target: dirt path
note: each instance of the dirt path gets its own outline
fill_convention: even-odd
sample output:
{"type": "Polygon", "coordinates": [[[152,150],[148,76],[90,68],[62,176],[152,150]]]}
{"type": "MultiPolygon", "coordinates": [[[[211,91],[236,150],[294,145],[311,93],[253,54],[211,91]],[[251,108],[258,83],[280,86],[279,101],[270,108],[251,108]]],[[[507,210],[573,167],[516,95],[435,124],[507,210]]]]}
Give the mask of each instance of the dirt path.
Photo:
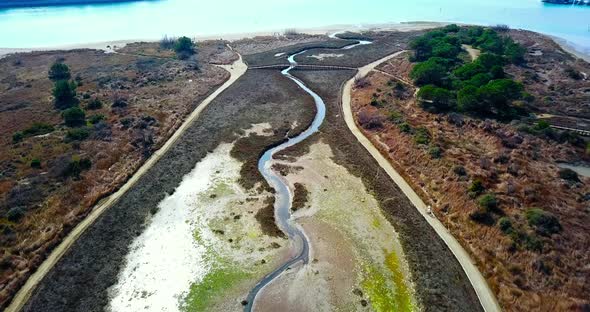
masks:
{"type": "Polygon", "coordinates": [[[472,61],[474,61],[480,56],[481,52],[481,50],[473,48],[471,45],[461,44],[462,48],[467,51],[472,61]]]}
{"type": "Polygon", "coordinates": [[[74,243],[82,234],[87,229],[110,207],[128,191],[153,165],[157,163],[160,159],[174,144],[189,127],[199,116],[204,109],[220,94],[237,80],[241,76],[246,72],[247,66],[243,61],[240,55],[238,60],[230,65],[216,65],[230,72],[231,76],[226,82],[200,103],[197,107],[188,117],[185,121],[160,149],[155,152],[119,190],[111,195],[98,205],[93,210],[87,217],[72,230],[69,234],[52,252],[48,257],[30,277],[19,291],[5,311],[10,312],[20,311],[24,306],[38,284],[74,243]]]}
{"type": "MultiPolygon", "coordinates": [[[[346,83],[343,90],[342,99],[342,103],[344,118],[348,127],[358,140],[368,151],[399,187],[453,253],[463,269],[475,291],[482,306],[486,312],[502,311],[493,292],[467,252],[438,219],[428,213],[426,205],[399,173],[398,174],[389,162],[372,144],[364,135],[358,127],[353,118],[351,107],[351,95],[354,78],[346,83]]],[[[360,68],[357,76],[364,77],[377,66],[382,63],[407,51],[400,51],[360,68]]]]}

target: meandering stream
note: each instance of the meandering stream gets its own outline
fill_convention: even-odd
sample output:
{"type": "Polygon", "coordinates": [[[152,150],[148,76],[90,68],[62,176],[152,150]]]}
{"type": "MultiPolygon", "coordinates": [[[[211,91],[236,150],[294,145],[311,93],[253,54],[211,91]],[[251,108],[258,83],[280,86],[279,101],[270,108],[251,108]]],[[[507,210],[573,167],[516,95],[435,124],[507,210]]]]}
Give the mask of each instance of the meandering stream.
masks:
{"type": "MultiPolygon", "coordinates": [[[[273,155],[303,141],[318,131],[325,118],[326,111],[326,107],[322,98],[308,87],[300,80],[290,74],[290,71],[298,65],[294,57],[309,51],[305,50],[291,55],[287,58],[291,66],[281,72],[282,74],[293,81],[305,92],[313,97],[316,107],[317,112],[311,125],[303,132],[297,136],[289,139],[285,142],[266,151],[259,160],[258,165],[258,169],[272,188],[276,191],[275,196],[275,217],[277,225],[288,237],[292,244],[293,256],[285,263],[259,281],[249,293],[246,300],[244,311],[249,312],[252,310],[256,297],[262,289],[290,267],[300,262],[307,264],[309,260],[309,242],[301,226],[300,226],[292,220],[290,211],[292,203],[292,195],[286,181],[276,172],[272,168],[272,161],[273,155]]],[[[347,50],[362,45],[370,44],[370,41],[357,41],[359,42],[343,47],[342,50],[347,50]]],[[[336,34],[329,36],[335,38],[336,34]]]]}

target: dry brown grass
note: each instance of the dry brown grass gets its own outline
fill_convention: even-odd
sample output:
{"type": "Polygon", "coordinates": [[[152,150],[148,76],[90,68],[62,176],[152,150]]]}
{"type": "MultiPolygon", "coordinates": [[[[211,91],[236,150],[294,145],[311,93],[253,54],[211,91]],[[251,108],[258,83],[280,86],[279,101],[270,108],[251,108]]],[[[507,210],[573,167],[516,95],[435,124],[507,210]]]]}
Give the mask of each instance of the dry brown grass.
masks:
{"type": "Polygon", "coordinates": [[[186,63],[169,58],[169,53],[156,53],[151,44],[132,44],[121,53],[109,54],[92,50],[41,52],[14,55],[0,60],[0,195],[0,223],[5,225],[0,242],[1,267],[0,272],[0,307],[5,307],[13,294],[53,248],[90,210],[98,201],[113,192],[124,183],[151,153],[161,146],[203,98],[229,78],[229,74],[223,70],[213,66],[208,62],[230,63],[236,56],[220,42],[202,43],[198,71],[186,63]],[[93,128],[91,137],[81,142],[69,142],[64,139],[67,129],[62,123],[60,112],[54,109],[50,93],[52,84],[47,77],[48,68],[58,59],[69,65],[73,77],[80,76],[82,84],[77,88],[82,108],[94,97],[102,99],[103,109],[87,110],[87,115],[101,114],[106,117],[102,130],[93,128]],[[55,126],[56,130],[47,135],[27,138],[18,144],[12,144],[12,134],[27,128],[35,122],[44,122],[55,126]],[[77,179],[63,177],[62,171],[74,155],[91,159],[93,166],[77,179]],[[17,221],[8,221],[8,211],[18,205],[25,211],[25,216],[17,221]],[[123,108],[110,108],[115,95],[124,97],[129,104],[123,108]],[[32,169],[30,163],[33,158],[41,159],[41,169],[32,169]],[[129,126],[123,126],[124,120],[131,120],[129,126]]]}
{"type": "MultiPolygon", "coordinates": [[[[385,118],[395,109],[411,127],[426,127],[432,135],[432,142],[442,148],[443,152],[441,159],[432,158],[427,147],[416,144],[412,135],[402,132],[393,122],[387,121],[381,128],[365,130],[365,133],[423,198],[427,202],[431,203],[437,216],[471,254],[497,296],[503,308],[509,311],[550,311],[581,310],[589,306],[587,295],[590,291],[590,272],[585,265],[590,259],[590,242],[585,238],[590,230],[590,213],[581,197],[590,191],[589,181],[574,186],[558,178],[556,160],[586,159],[583,149],[567,144],[561,144],[534,136],[518,133],[513,126],[467,118],[463,127],[456,126],[448,121],[446,116],[427,113],[417,106],[413,98],[405,99],[397,97],[391,92],[391,77],[374,72],[370,77],[370,86],[354,90],[353,111],[385,118]],[[501,232],[497,225],[487,226],[473,222],[468,215],[477,208],[477,202],[465,191],[476,177],[482,179],[487,190],[498,197],[503,214],[511,219],[514,225],[530,235],[535,235],[545,243],[542,252],[527,250],[523,245],[517,246],[509,236],[501,232]],[[540,207],[557,215],[564,229],[562,233],[548,237],[538,236],[527,224],[524,214],[525,209],[532,206],[540,207]],[[378,108],[369,104],[375,93],[388,104],[378,108]],[[521,137],[523,142],[514,148],[506,147],[506,139],[521,137]],[[453,167],[463,165],[469,175],[462,177],[454,173],[453,167]]],[[[405,57],[384,64],[381,69],[407,80],[411,67],[405,57]]],[[[527,90],[533,94],[542,87],[527,84],[527,90]]],[[[513,74],[530,69],[511,68],[513,74]]],[[[528,65],[535,69],[535,60],[530,60],[528,65]]],[[[493,215],[496,222],[501,215],[493,215]]]]}

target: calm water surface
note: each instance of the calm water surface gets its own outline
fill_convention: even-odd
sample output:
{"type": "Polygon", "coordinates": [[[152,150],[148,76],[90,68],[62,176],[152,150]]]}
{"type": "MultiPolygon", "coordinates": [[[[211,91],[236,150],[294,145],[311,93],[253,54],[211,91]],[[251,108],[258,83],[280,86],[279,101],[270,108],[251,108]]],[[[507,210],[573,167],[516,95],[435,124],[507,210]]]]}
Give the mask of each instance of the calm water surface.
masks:
{"type": "Polygon", "coordinates": [[[209,1],[185,0],[158,0],[154,1],[119,4],[0,10],[0,48],[27,48],[130,39],[159,39],[165,34],[195,36],[315,27],[338,24],[351,24],[355,25],[413,21],[444,21],[486,24],[506,24],[516,28],[523,28],[559,36],[573,43],[582,51],[590,52],[590,7],[542,4],[540,0],[415,0],[411,1],[391,0],[300,0],[295,2],[271,0],[231,0],[209,1]]]}

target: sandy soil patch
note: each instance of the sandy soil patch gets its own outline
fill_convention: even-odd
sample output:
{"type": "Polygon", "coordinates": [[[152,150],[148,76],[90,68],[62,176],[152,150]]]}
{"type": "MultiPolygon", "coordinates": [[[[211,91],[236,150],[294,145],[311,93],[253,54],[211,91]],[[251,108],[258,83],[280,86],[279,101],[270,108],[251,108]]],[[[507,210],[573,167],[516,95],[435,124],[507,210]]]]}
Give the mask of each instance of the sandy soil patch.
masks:
{"type": "Polygon", "coordinates": [[[381,213],[377,201],[366,189],[360,179],[350,174],[345,168],[334,163],[330,147],[324,143],[318,143],[310,146],[310,152],[291,163],[280,161],[281,165],[288,165],[304,168],[299,170],[291,170],[285,178],[293,191],[295,182],[303,184],[309,191],[309,208],[303,208],[296,211],[293,216],[304,229],[310,240],[310,263],[304,266],[293,268],[263,290],[255,307],[258,311],[274,311],[279,310],[304,311],[364,310],[366,305],[376,311],[408,311],[415,310],[411,280],[395,230],[381,213]]]}
{"type": "Polygon", "coordinates": [[[461,44],[462,48],[467,51],[472,61],[475,61],[480,55],[481,53],[482,52],[478,49],[473,48],[471,45],[461,44]]]}

